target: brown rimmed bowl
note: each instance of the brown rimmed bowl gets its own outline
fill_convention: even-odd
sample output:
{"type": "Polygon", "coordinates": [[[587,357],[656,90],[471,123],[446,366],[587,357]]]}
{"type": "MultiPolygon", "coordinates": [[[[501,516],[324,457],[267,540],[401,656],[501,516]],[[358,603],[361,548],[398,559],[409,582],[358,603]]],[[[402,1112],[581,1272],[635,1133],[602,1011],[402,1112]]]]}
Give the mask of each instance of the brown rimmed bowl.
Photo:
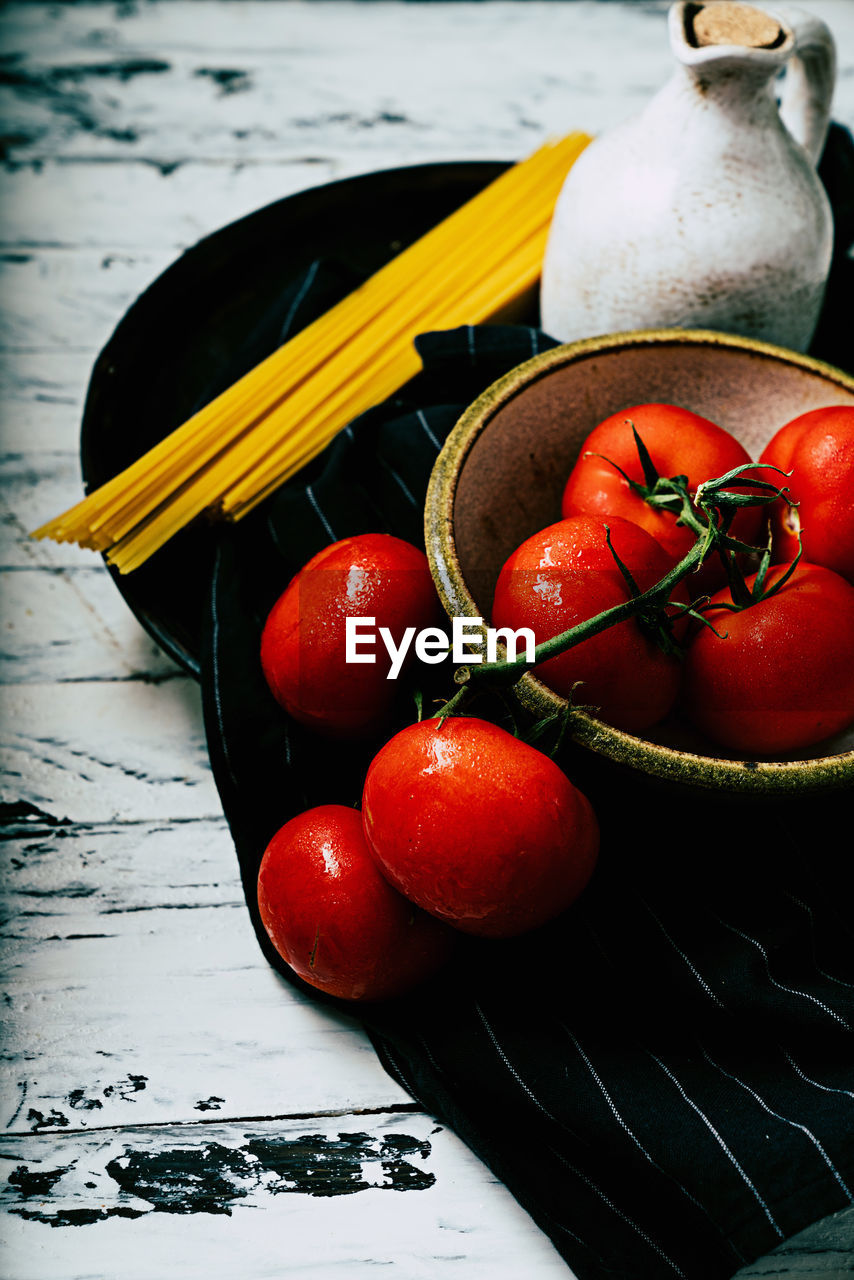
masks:
{"type": "MultiPolygon", "coordinates": [[[[676,403],[716,422],[736,436],[754,459],[781,425],[805,411],[833,404],[854,404],[854,378],[814,359],[762,342],[715,332],[671,329],[637,331],[593,338],[557,347],[518,366],[486,390],[460,418],[437,459],[430,482],[425,513],[426,547],[436,585],[448,616],[482,617],[488,625],[495,583],[504,561],[523,540],[561,517],[560,504],[565,481],[587,434],[605,417],[631,405],[649,402],[676,403]]],[[[576,709],[569,728],[574,741],[608,760],[656,778],[735,793],[797,793],[854,785],[854,728],[794,756],[755,759],[727,754],[674,715],[642,737],[626,733],[576,709]]],[[[529,673],[514,688],[519,701],[538,718],[566,708],[566,701],[529,673]]]]}

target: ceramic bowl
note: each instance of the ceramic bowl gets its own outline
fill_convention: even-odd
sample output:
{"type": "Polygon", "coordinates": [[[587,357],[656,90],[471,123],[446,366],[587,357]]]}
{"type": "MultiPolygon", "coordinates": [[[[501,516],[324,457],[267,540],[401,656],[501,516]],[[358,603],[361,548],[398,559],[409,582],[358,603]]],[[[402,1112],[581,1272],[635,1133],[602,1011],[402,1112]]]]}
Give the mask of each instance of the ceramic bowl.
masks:
{"type": "MultiPolygon", "coordinates": [[[[767,343],[714,332],[675,330],[641,331],[594,338],[561,346],[519,365],[492,386],[462,415],[437,459],[428,491],[425,518],[427,552],[439,594],[449,615],[489,618],[495,582],[506,557],[529,535],[559,519],[563,487],[583,441],[598,421],[623,408],[645,402],[676,403],[713,420],[737,437],[754,459],[781,425],[803,412],[829,404],[854,404],[854,378],[830,366],[767,343]]],[[[573,739],[603,757],[655,777],[734,792],[781,792],[808,791],[854,783],[854,731],[782,759],[749,759],[724,752],[674,716],[640,738],[577,711],[570,722],[573,739]]],[[[515,687],[517,698],[538,717],[565,708],[565,701],[532,675],[527,673],[515,687]]]]}

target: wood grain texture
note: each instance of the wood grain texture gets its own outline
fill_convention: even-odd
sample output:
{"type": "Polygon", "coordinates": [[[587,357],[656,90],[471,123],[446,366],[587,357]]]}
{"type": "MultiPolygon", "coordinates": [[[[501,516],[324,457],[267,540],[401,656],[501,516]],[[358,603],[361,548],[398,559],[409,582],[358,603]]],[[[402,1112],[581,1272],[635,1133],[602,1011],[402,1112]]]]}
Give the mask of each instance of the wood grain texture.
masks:
{"type": "Polygon", "coordinates": [[[6,737],[0,756],[4,777],[0,787],[2,802],[27,802],[59,818],[83,822],[206,819],[219,813],[220,806],[207,761],[197,685],[183,676],[157,687],[131,681],[117,689],[112,683],[17,684],[0,688],[0,713],[6,737]]]}
{"type": "Polygon", "coordinates": [[[11,254],[0,260],[0,289],[4,298],[3,317],[0,327],[0,345],[7,352],[74,352],[85,368],[91,353],[105,344],[119,318],[139,293],[171,260],[173,253],[129,255],[82,249],[71,252],[54,249],[43,249],[33,253],[11,254]]]}
{"type": "Polygon", "coordinates": [[[292,1115],[399,1105],[410,1100],[384,1071],[352,1018],[318,1006],[281,979],[262,959],[246,912],[231,842],[223,818],[89,823],[69,821],[20,805],[6,808],[2,855],[5,890],[2,933],[8,971],[3,997],[6,1028],[0,1128],[13,1133],[199,1119],[207,1109],[228,1116],[292,1115]]]}
{"type": "Polygon", "coordinates": [[[154,642],[142,633],[115,587],[100,565],[78,571],[63,568],[53,572],[21,566],[16,570],[0,571],[0,683],[34,683],[141,680],[159,682],[177,677],[175,667],[154,642]]]}
{"type": "Polygon", "coordinates": [[[0,562],[5,567],[54,567],[60,565],[98,567],[101,559],[70,544],[48,544],[32,541],[28,536],[43,509],[56,513],[83,496],[77,453],[63,451],[47,454],[24,452],[5,453],[0,456],[0,562]]]}
{"type": "Polygon", "coordinates": [[[70,423],[77,424],[81,417],[89,373],[88,361],[81,361],[78,353],[58,351],[29,353],[18,350],[9,352],[0,348],[0,405],[2,409],[2,434],[4,451],[22,453],[67,451],[73,440],[70,434],[70,423]]]}
{"type": "Polygon", "coordinates": [[[733,1280],[842,1280],[849,1280],[854,1270],[854,1209],[847,1209],[824,1219],[799,1233],[768,1254],[738,1271],[733,1280]]]}
{"type": "MultiPolygon", "coordinates": [[[[558,1277],[570,1273],[528,1217],[452,1134],[438,1130],[384,1073],[355,1021],[307,1001],[270,970],[259,954],[242,901],[234,857],[207,764],[197,689],[161,656],[131,617],[93,553],[28,540],[27,531],[81,496],[77,443],[85,388],[95,356],[134,297],[183,249],[208,232],[281,196],[349,174],[425,161],[522,156],[550,132],[605,129],[638,108],[670,73],[663,0],[429,4],[209,0],[164,3],[7,4],[0,13],[3,209],[0,233],[0,592],[3,845],[4,1046],[1,1108],[4,1272],[18,1280],[187,1277],[365,1276],[384,1265],[406,1276],[558,1277]]],[[[834,115],[854,126],[854,7],[846,0],[801,0],[838,34],[841,68],[834,115]]],[[[833,1244],[815,1242],[809,1266],[834,1263],[833,1244]]]]}
{"type": "Polygon", "coordinates": [[[128,1280],[167,1276],[217,1280],[288,1275],[362,1278],[388,1267],[408,1278],[523,1275],[552,1280],[572,1274],[502,1186],[483,1173],[466,1147],[425,1116],[404,1113],[382,1117],[353,1115],[324,1119],[120,1130],[59,1137],[49,1134],[6,1140],[0,1156],[7,1211],[6,1265],[17,1280],[71,1280],[119,1274],[128,1280]]]}
{"type": "Polygon", "coordinates": [[[7,18],[7,49],[24,53],[4,75],[10,158],[18,164],[40,159],[138,157],[166,165],[209,157],[218,160],[299,159],[360,152],[431,150],[451,159],[463,153],[485,155],[549,130],[584,126],[573,118],[612,71],[602,57],[602,44],[631,23],[640,74],[596,107],[600,128],[625,114],[627,98],[642,102],[645,81],[653,84],[667,72],[669,53],[661,37],[661,4],[596,5],[494,4],[486,15],[474,4],[456,5],[452,16],[454,39],[448,39],[448,11],[441,6],[257,3],[219,3],[214,30],[201,32],[193,3],[148,4],[121,20],[93,25],[94,9],[20,5],[7,18]]]}
{"type": "MultiPolygon", "coordinates": [[[[216,21],[203,33],[195,4],[177,0],[168,4],[149,4],[118,20],[107,7],[11,4],[4,13],[6,161],[16,178],[5,207],[6,244],[129,247],[184,244],[264,202],[334,177],[425,160],[522,156],[550,132],[608,129],[644,103],[670,73],[671,61],[661,3],[512,3],[433,5],[325,3],[216,3],[216,21]]],[[[844,51],[854,45],[854,11],[847,0],[807,0],[803,7],[827,19],[844,51]]],[[[854,123],[854,84],[843,74],[836,93],[835,117],[854,123]]]]}

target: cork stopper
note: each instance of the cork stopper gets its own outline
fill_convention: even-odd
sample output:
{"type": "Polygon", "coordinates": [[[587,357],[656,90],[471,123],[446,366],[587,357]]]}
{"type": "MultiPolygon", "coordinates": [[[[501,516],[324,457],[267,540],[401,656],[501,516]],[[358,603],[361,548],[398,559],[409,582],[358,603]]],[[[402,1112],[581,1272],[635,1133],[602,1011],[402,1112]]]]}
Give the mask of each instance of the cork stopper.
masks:
{"type": "Polygon", "coordinates": [[[689,41],[694,47],[702,47],[720,45],[739,46],[751,48],[772,48],[778,46],[786,36],[776,19],[765,13],[748,5],[728,0],[719,1],[714,3],[691,6],[687,15],[687,33],[689,41]]]}

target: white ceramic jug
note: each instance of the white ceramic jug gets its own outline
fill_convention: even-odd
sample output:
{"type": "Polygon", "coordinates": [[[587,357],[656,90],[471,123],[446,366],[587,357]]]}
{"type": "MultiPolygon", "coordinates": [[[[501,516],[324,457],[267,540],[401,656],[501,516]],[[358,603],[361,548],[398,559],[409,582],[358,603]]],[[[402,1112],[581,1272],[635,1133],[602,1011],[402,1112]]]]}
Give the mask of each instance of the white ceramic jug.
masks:
{"type": "Polygon", "coordinates": [[[573,166],[557,203],[544,263],[540,318],[545,331],[562,341],[636,328],[676,327],[717,329],[762,338],[803,352],[809,344],[818,318],[832,251],[832,214],[815,169],[826,135],[835,70],[835,45],[825,24],[795,10],[771,14],[728,0],[676,4],[669,11],[670,41],[679,64],[673,77],[638,116],[594,141],[573,166]],[[775,74],[785,66],[779,110],[774,93],[775,74]]]}

